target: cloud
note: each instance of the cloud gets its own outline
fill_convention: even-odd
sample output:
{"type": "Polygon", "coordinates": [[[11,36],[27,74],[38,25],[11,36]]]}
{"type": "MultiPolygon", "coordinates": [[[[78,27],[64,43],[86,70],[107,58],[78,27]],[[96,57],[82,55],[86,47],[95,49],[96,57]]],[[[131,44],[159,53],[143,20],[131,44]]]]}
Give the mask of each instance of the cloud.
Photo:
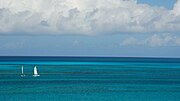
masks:
{"type": "Polygon", "coordinates": [[[0,44],[0,48],[1,50],[6,49],[18,49],[23,47],[24,45],[24,43],[22,42],[15,42],[13,43],[2,43],[0,44]]]}
{"type": "Polygon", "coordinates": [[[105,34],[120,33],[118,34],[125,33],[136,33],[157,32],[161,33],[166,32],[180,32],[180,0],[178,0],[173,9],[169,10],[161,7],[153,7],[149,5],[145,4],[138,4],[136,0],[2,0],[0,4],[0,33],[13,33],[36,34],[79,34],[88,35],[105,34]]]}
{"type": "Polygon", "coordinates": [[[175,14],[178,15],[180,15],[180,0],[177,0],[176,4],[174,5],[174,9],[173,9],[175,14]]]}
{"type": "Polygon", "coordinates": [[[180,46],[180,37],[176,39],[175,42],[176,44],[180,46]]]}
{"type": "Polygon", "coordinates": [[[163,34],[154,34],[145,38],[142,39],[140,38],[131,37],[127,38],[120,43],[121,46],[134,46],[138,45],[145,46],[155,47],[164,46],[180,46],[180,37],[174,35],[172,34],[167,33],[163,34]]]}
{"type": "Polygon", "coordinates": [[[133,37],[131,37],[126,39],[120,44],[124,46],[129,45],[138,45],[142,43],[139,43],[139,40],[133,37]]]}

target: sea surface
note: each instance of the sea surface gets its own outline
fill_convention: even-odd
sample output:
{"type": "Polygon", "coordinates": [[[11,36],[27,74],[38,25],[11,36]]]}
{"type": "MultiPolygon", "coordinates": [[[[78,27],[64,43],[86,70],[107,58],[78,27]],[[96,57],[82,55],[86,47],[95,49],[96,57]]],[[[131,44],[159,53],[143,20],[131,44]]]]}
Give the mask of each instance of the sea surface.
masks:
{"type": "Polygon", "coordinates": [[[180,59],[174,58],[127,58],[99,57],[0,57],[0,101],[180,101],[180,59]],[[33,77],[33,70],[34,66],[37,66],[38,72],[40,75],[40,77],[33,77]],[[24,68],[25,77],[21,77],[21,68],[23,64],[24,68]]]}

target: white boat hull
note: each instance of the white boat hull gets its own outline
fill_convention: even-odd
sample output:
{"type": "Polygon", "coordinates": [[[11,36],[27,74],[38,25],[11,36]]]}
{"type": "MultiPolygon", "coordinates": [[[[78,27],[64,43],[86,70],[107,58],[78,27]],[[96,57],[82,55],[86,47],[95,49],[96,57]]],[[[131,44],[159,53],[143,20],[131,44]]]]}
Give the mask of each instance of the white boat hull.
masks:
{"type": "Polygon", "coordinates": [[[33,77],[39,77],[41,75],[33,75],[33,77]]]}
{"type": "Polygon", "coordinates": [[[21,75],[21,77],[25,77],[25,75],[21,75]]]}

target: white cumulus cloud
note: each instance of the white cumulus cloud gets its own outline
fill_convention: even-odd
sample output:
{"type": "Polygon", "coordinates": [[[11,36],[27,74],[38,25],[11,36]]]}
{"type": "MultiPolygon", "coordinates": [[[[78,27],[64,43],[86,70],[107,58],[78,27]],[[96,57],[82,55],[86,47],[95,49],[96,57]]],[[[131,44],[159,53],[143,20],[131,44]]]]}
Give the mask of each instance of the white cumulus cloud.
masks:
{"type": "Polygon", "coordinates": [[[169,10],[161,7],[153,7],[149,5],[145,4],[138,4],[136,0],[0,0],[0,33],[4,33],[39,34],[85,34],[89,35],[100,34],[123,33],[135,33],[158,32],[180,32],[180,0],[178,0],[173,9],[169,10]]]}
{"type": "Polygon", "coordinates": [[[178,15],[180,15],[180,0],[177,0],[176,4],[174,5],[174,9],[173,9],[175,14],[178,15]]]}

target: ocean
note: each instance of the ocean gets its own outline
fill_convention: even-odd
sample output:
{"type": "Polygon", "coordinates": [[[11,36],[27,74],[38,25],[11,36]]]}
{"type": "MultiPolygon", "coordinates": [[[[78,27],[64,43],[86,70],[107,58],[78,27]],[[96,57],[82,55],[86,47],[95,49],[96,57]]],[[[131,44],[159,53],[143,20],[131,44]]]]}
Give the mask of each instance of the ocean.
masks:
{"type": "Polygon", "coordinates": [[[176,58],[129,58],[107,57],[0,57],[0,101],[180,101],[180,59],[176,58]],[[37,66],[37,69],[40,76],[38,77],[33,77],[33,72],[34,66],[37,66]],[[24,67],[24,71],[25,77],[21,77],[21,69],[22,65],[24,67]]]}

